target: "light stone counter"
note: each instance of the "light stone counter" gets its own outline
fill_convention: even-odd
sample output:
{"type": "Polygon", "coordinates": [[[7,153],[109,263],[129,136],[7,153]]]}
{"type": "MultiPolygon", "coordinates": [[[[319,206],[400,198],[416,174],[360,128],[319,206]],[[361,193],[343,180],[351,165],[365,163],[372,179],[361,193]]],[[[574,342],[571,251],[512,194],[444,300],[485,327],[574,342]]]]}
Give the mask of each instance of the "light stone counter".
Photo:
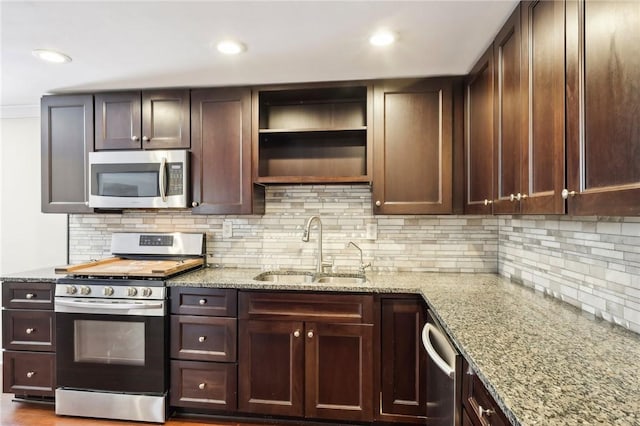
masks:
{"type": "Polygon", "coordinates": [[[51,266],[18,273],[8,274],[0,276],[0,281],[23,282],[55,282],[59,278],[63,276],[59,274],[55,274],[54,270],[55,268],[51,266]]]}
{"type": "Polygon", "coordinates": [[[318,284],[283,284],[253,280],[259,269],[201,269],[170,280],[168,285],[267,290],[324,291],[421,294],[439,318],[456,345],[474,368],[514,425],[640,425],[640,336],[592,317],[566,304],[490,274],[384,273],[368,273],[368,283],[356,285],[318,284]]]}

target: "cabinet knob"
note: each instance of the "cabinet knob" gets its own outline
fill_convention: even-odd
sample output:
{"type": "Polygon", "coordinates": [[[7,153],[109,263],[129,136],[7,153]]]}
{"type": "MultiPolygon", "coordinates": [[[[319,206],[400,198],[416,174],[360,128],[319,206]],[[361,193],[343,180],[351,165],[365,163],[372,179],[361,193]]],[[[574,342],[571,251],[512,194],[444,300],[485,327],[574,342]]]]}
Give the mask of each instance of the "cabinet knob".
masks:
{"type": "Polygon", "coordinates": [[[200,336],[198,339],[199,342],[201,343],[205,342],[206,338],[206,336],[200,336]]]}
{"type": "Polygon", "coordinates": [[[313,338],[314,334],[313,330],[310,330],[307,334],[307,335],[309,338],[313,338]]]}
{"type": "Polygon", "coordinates": [[[33,293],[27,293],[25,297],[25,298],[30,300],[31,299],[35,298],[37,296],[33,293]]]}
{"type": "Polygon", "coordinates": [[[377,200],[375,203],[376,206],[379,207],[380,207],[382,203],[380,202],[382,201],[377,200]]]}
{"type": "Polygon", "coordinates": [[[205,383],[200,383],[198,386],[199,389],[201,390],[205,389],[206,385],[205,383]]]}
{"type": "Polygon", "coordinates": [[[34,371],[30,371],[26,373],[26,377],[28,378],[32,378],[35,374],[35,372],[34,371]]]}
{"type": "Polygon", "coordinates": [[[484,205],[487,206],[492,204],[494,202],[491,200],[485,199],[484,201],[484,205]]]}
{"type": "Polygon", "coordinates": [[[134,142],[139,141],[139,137],[137,136],[131,136],[131,140],[134,142]]]}
{"type": "Polygon", "coordinates": [[[143,136],[142,139],[144,142],[150,142],[151,138],[147,137],[148,136],[143,136]]]}
{"type": "Polygon", "coordinates": [[[563,199],[568,199],[569,197],[573,197],[576,195],[576,191],[570,191],[566,188],[562,190],[561,195],[563,199]]]}
{"type": "Polygon", "coordinates": [[[196,201],[193,201],[192,203],[192,207],[196,207],[200,204],[196,201]]]}
{"type": "Polygon", "coordinates": [[[510,202],[514,202],[516,200],[516,196],[514,194],[510,194],[509,198],[510,202]]]}
{"type": "Polygon", "coordinates": [[[478,411],[479,413],[479,417],[483,418],[481,417],[485,416],[488,417],[495,413],[495,411],[494,410],[489,408],[485,409],[481,406],[479,405],[478,411]]]}
{"type": "Polygon", "coordinates": [[[293,336],[297,338],[300,337],[300,332],[299,330],[295,330],[293,334],[293,336]]]}
{"type": "Polygon", "coordinates": [[[205,305],[207,302],[207,300],[203,298],[204,299],[200,299],[198,303],[200,304],[198,305],[205,305]]]}
{"type": "Polygon", "coordinates": [[[24,331],[28,334],[32,334],[35,330],[35,328],[28,328],[24,331]]]}

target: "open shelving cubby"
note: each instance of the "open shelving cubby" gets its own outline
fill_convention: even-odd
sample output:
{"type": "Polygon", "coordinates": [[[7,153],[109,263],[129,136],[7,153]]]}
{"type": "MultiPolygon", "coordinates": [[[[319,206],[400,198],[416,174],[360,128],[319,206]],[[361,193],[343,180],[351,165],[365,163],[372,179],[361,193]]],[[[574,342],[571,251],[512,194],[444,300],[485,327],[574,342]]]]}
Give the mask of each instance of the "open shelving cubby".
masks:
{"type": "Polygon", "coordinates": [[[262,183],[314,183],[369,182],[367,122],[368,118],[368,86],[351,86],[299,88],[260,91],[258,95],[258,115],[257,146],[258,160],[256,181],[262,183]]]}

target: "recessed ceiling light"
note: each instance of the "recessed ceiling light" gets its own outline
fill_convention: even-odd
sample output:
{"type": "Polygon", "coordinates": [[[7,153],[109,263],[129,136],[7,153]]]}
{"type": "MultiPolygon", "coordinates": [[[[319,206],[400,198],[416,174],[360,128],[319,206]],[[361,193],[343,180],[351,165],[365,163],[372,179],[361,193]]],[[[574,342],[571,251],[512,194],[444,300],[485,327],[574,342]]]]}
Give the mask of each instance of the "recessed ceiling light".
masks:
{"type": "Polygon", "coordinates": [[[34,56],[42,60],[53,63],[64,63],[71,62],[71,57],[62,53],[47,49],[36,49],[31,52],[34,56]]]}
{"type": "Polygon", "coordinates": [[[240,53],[246,50],[246,46],[240,42],[232,40],[223,40],[217,44],[217,50],[222,53],[228,55],[235,55],[240,53]]]}
{"type": "Polygon", "coordinates": [[[375,46],[387,46],[393,43],[396,38],[395,34],[387,30],[380,30],[373,34],[369,39],[370,43],[375,46]]]}

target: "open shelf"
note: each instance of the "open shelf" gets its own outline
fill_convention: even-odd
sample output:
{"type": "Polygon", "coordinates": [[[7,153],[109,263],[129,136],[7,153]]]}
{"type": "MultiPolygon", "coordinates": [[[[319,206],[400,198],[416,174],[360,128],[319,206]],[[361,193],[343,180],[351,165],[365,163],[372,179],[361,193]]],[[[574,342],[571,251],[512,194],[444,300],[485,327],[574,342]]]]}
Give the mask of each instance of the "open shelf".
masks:
{"type": "Polygon", "coordinates": [[[301,88],[258,92],[258,106],[257,153],[258,159],[255,176],[256,183],[310,183],[333,182],[370,182],[367,157],[369,153],[367,127],[367,86],[340,86],[324,88],[301,88]]]}

